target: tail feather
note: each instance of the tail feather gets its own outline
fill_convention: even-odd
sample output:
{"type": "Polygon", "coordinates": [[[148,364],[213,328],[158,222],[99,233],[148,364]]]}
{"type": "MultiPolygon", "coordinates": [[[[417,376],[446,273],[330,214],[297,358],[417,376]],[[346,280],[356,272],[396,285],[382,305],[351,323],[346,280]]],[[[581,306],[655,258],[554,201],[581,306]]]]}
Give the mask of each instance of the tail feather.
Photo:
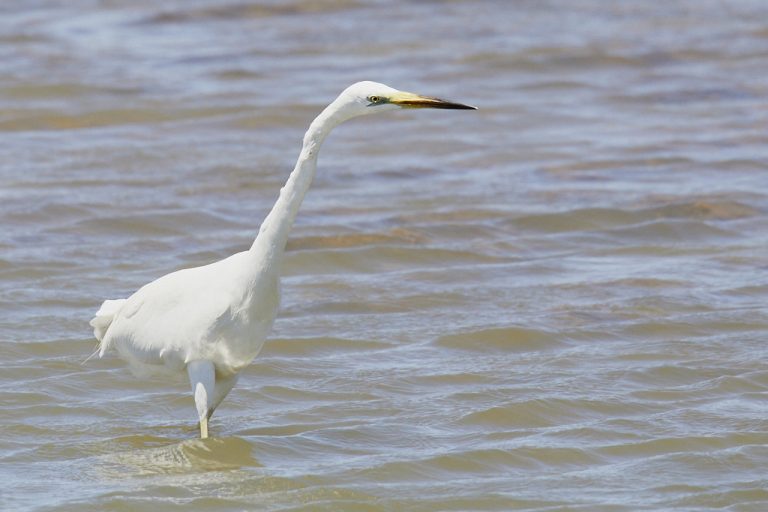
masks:
{"type": "Polygon", "coordinates": [[[99,347],[86,361],[93,357],[98,353],[101,358],[108,347],[104,345],[103,340],[116,314],[121,310],[127,299],[118,299],[116,300],[105,300],[89,324],[94,328],[94,336],[100,343],[99,347]]]}

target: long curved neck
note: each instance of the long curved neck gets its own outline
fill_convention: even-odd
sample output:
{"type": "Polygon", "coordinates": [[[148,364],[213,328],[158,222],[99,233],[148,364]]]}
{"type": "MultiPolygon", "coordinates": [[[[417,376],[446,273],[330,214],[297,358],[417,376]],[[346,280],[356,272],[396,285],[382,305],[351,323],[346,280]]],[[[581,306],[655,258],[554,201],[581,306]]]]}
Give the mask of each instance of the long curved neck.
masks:
{"type": "Polygon", "coordinates": [[[311,124],[304,137],[301,151],[294,169],[280,192],[279,197],[275,204],[263,222],[250,250],[272,258],[280,255],[284,250],[290,231],[303,200],[311,184],[315,174],[318,154],[321,145],[332,129],[344,120],[333,102],[329,105],[311,124]]]}

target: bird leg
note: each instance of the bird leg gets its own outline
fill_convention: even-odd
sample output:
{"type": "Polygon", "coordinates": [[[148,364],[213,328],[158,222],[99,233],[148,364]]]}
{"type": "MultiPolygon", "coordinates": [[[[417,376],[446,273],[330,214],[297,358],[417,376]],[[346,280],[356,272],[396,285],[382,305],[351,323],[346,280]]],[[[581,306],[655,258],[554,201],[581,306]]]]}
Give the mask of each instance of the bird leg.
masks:
{"type": "Polygon", "coordinates": [[[209,412],[212,408],[212,402],[215,385],[215,368],[212,362],[205,360],[195,360],[188,363],[187,368],[188,374],[194,397],[196,407],[199,419],[201,440],[208,437],[208,418],[209,412]]]}

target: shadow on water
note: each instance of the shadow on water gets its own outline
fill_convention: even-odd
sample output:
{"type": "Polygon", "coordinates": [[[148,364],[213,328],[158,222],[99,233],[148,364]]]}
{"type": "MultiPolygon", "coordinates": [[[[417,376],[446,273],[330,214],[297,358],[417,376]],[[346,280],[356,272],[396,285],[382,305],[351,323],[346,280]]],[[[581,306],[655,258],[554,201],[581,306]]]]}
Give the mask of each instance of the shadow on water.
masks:
{"type": "Polygon", "coordinates": [[[135,476],[143,476],[163,474],[170,475],[191,474],[210,471],[219,471],[262,466],[252,455],[252,445],[243,439],[236,437],[223,438],[191,439],[168,445],[158,445],[164,439],[148,436],[129,436],[128,438],[115,439],[111,442],[123,445],[127,443],[137,447],[99,456],[99,460],[103,463],[103,469],[108,476],[120,477],[129,474],[135,476]]]}

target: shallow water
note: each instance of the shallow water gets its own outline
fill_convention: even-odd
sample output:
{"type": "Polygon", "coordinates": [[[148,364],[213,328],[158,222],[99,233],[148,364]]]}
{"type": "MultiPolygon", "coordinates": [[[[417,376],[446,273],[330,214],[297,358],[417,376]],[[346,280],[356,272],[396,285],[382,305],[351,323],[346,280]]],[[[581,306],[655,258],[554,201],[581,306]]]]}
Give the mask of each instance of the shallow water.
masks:
{"type": "Polygon", "coordinates": [[[768,509],[768,319],[768,108],[768,5],[760,1],[598,2],[169,1],[40,1],[0,8],[0,401],[0,507],[4,510],[577,510],[590,511],[699,510],[762,511],[768,509]],[[187,385],[135,380],[116,356],[80,364],[96,346],[87,323],[103,299],[122,297],[168,271],[212,261],[248,247],[294,162],[303,131],[313,116],[345,86],[361,78],[478,105],[477,112],[417,111],[356,120],[336,130],[323,149],[317,179],[302,209],[286,255],[282,310],[271,340],[212,419],[212,440],[196,440],[195,412],[187,385]]]}

